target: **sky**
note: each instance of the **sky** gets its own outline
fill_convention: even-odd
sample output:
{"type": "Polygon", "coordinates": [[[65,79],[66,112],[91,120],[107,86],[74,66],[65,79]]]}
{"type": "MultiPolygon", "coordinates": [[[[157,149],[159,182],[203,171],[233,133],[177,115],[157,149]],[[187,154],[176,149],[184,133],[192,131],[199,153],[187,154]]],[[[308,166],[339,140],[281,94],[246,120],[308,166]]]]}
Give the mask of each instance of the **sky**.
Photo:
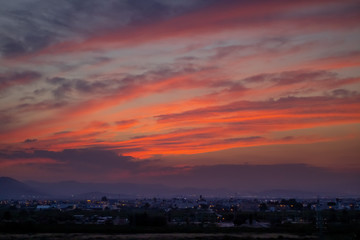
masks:
{"type": "Polygon", "coordinates": [[[22,180],[59,181],[69,180],[103,182],[157,182],[177,186],[226,187],[237,189],[236,180],[249,181],[253,176],[259,184],[252,187],[291,188],[295,176],[297,186],[323,182],[315,191],[328,184],[355,192],[360,181],[360,125],[360,1],[341,1],[325,0],[317,1],[181,0],[18,0],[14,1],[0,0],[0,175],[22,180]]]}

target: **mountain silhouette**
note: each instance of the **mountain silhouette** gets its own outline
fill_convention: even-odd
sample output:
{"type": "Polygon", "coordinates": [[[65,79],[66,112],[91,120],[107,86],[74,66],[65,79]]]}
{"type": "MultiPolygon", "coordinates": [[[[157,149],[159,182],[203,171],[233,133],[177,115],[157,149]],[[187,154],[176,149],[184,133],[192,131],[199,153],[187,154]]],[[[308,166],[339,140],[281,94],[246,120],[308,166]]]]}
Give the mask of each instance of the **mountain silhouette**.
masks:
{"type": "Polygon", "coordinates": [[[12,198],[14,199],[27,198],[41,195],[41,193],[26,184],[9,177],[0,177],[0,199],[8,199],[12,198]]]}
{"type": "MultiPolygon", "coordinates": [[[[232,191],[228,189],[220,188],[215,189],[199,187],[177,187],[158,184],[146,184],[119,182],[117,183],[99,183],[71,181],[53,182],[46,182],[28,181],[24,183],[8,177],[0,177],[0,199],[31,199],[36,198],[59,199],[98,199],[103,196],[107,196],[113,199],[152,197],[193,197],[202,194],[211,197],[227,197],[232,196],[249,198],[250,197],[254,198],[271,197],[313,198],[319,196],[340,196],[331,192],[321,192],[305,191],[290,189],[271,189],[260,191],[258,189],[238,191],[232,191]]],[[[343,197],[356,195],[347,195],[340,194],[343,197]]]]}
{"type": "Polygon", "coordinates": [[[81,199],[92,198],[96,196],[104,195],[113,196],[117,198],[152,197],[172,197],[184,195],[196,195],[200,194],[213,195],[220,195],[224,194],[228,191],[224,189],[189,188],[185,188],[173,187],[160,184],[140,184],[123,182],[111,183],[102,183],[82,182],[72,181],[52,182],[48,183],[44,182],[28,181],[27,184],[33,188],[57,198],[77,198],[81,199]]]}

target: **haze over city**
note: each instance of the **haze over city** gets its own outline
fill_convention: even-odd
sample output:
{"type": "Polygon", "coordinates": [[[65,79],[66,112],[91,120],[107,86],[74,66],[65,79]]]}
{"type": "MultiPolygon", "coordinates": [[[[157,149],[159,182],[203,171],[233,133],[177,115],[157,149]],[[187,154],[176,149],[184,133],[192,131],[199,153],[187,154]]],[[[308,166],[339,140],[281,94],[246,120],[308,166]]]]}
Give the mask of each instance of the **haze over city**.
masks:
{"type": "Polygon", "coordinates": [[[360,196],[360,1],[317,1],[246,1],[180,0],[90,1],[72,0],[56,1],[20,0],[14,1],[0,0],[0,175],[26,182],[32,181],[41,182],[77,181],[87,183],[112,183],[157,184],[175,188],[224,189],[234,192],[257,192],[275,190],[313,192],[317,194],[342,194],[360,196]]]}

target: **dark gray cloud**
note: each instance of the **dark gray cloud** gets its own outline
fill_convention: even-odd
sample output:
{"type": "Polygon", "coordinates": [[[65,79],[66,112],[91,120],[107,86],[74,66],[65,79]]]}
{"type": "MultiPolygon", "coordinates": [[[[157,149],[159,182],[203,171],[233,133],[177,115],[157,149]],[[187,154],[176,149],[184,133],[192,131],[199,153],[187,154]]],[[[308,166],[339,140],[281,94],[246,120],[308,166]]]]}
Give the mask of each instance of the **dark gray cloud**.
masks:
{"type": "Polygon", "coordinates": [[[230,55],[238,54],[243,51],[249,49],[253,48],[253,46],[251,45],[233,45],[229,46],[224,46],[216,48],[216,54],[210,57],[214,60],[219,60],[230,55]]]}
{"type": "Polygon", "coordinates": [[[110,83],[105,83],[100,81],[96,81],[91,83],[87,81],[83,80],[77,80],[75,84],[75,89],[76,89],[81,92],[91,93],[92,92],[97,90],[98,89],[102,89],[106,88],[109,84],[110,83]]]}
{"type": "Polygon", "coordinates": [[[33,91],[34,95],[38,96],[41,95],[46,94],[44,93],[48,92],[48,89],[44,88],[39,88],[41,89],[36,89],[33,91]]]}
{"type": "Polygon", "coordinates": [[[42,75],[38,72],[32,71],[20,71],[16,72],[10,72],[0,73],[0,91],[1,91],[10,87],[18,85],[22,85],[30,83],[37,80],[41,78],[42,75]]]}
{"type": "Polygon", "coordinates": [[[26,53],[27,51],[23,43],[20,42],[16,40],[9,38],[5,38],[1,41],[5,43],[1,46],[1,51],[3,55],[12,57],[13,56],[17,56],[26,53]]]}
{"type": "MultiPolygon", "coordinates": [[[[11,1],[1,0],[0,19],[0,51],[2,56],[9,57],[35,52],[53,44],[71,39],[76,39],[80,40],[95,35],[99,35],[106,32],[125,29],[130,26],[148,25],[155,22],[163,21],[175,16],[192,12],[210,5],[218,8],[220,12],[232,7],[240,2],[244,8],[255,6],[264,6],[267,1],[228,1],[200,0],[174,0],[170,1],[164,0],[110,0],[106,1],[92,0],[63,0],[60,5],[56,0],[41,1],[37,0],[23,0],[11,1]]],[[[280,14],[271,11],[267,14],[256,14],[241,16],[232,19],[215,25],[215,27],[225,28],[227,24],[243,26],[256,25],[263,21],[267,23],[277,21],[293,21],[312,18],[313,21],[328,22],[334,19],[351,19],[358,16],[359,4],[354,2],[342,6],[338,4],[321,9],[312,9],[312,11],[297,11],[291,14],[280,14]]],[[[233,49],[225,47],[219,53],[219,58],[230,53],[233,49]]],[[[269,7],[278,4],[285,4],[282,1],[271,3],[269,7]]],[[[197,26],[194,21],[195,26],[201,30],[205,27],[201,24],[197,26]]],[[[179,26],[174,29],[184,28],[186,29],[193,26],[179,26]]]]}
{"type": "Polygon", "coordinates": [[[264,139],[263,137],[259,136],[253,136],[251,137],[235,138],[229,138],[224,140],[224,142],[229,143],[247,142],[253,142],[264,139]]]}
{"type": "Polygon", "coordinates": [[[67,82],[60,85],[60,86],[53,90],[52,91],[53,95],[57,98],[64,98],[67,94],[71,93],[72,89],[72,84],[69,82],[67,82]]]}
{"type": "Polygon", "coordinates": [[[152,0],[111,0],[107,1],[89,0],[85,1],[81,0],[63,0],[60,5],[57,0],[40,1],[36,0],[22,1],[24,0],[10,2],[1,0],[0,23],[0,54],[5,57],[12,57],[34,52],[38,51],[54,43],[64,41],[69,38],[84,38],[90,35],[97,35],[103,32],[122,28],[131,25],[147,24],[151,21],[159,21],[191,10],[204,5],[209,4],[209,1],[200,0],[192,1],[174,1],[152,0]]]}
{"type": "Polygon", "coordinates": [[[35,100],[35,98],[31,96],[25,96],[19,99],[21,101],[31,101],[35,100]]]}
{"type": "Polygon", "coordinates": [[[106,94],[106,95],[111,93],[120,87],[126,79],[116,79],[118,80],[113,79],[97,80],[92,81],[81,79],[71,79],[56,77],[47,79],[47,82],[54,86],[51,91],[55,98],[61,99],[66,97],[73,92],[77,92],[81,94],[106,94]]]}
{"type": "Polygon", "coordinates": [[[17,111],[26,112],[37,111],[46,110],[50,110],[64,107],[65,106],[69,104],[65,101],[51,101],[45,100],[47,101],[43,101],[35,103],[26,103],[17,105],[15,108],[17,111]]]}
{"type": "Polygon", "coordinates": [[[339,78],[337,77],[339,76],[335,73],[326,71],[319,70],[321,71],[306,71],[300,70],[302,71],[290,71],[271,74],[267,74],[267,73],[257,75],[249,77],[250,78],[243,79],[244,82],[251,83],[257,83],[270,82],[275,84],[276,85],[289,85],[301,82],[317,81],[332,80],[339,78]]]}
{"type": "Polygon", "coordinates": [[[51,78],[48,78],[47,81],[48,82],[51,84],[55,85],[59,85],[67,82],[67,79],[62,77],[55,77],[51,78]]]}
{"type": "MultiPolygon", "coordinates": [[[[142,88],[145,86],[164,81],[172,77],[204,70],[202,68],[185,66],[172,66],[170,67],[162,67],[154,70],[150,70],[140,74],[119,74],[115,76],[105,74],[101,75],[91,76],[90,79],[72,79],[60,77],[55,77],[49,78],[45,81],[51,85],[50,90],[56,99],[66,98],[73,92],[85,95],[94,96],[95,93],[104,96],[115,96],[119,94],[125,95],[142,88]]],[[[180,88],[187,85],[186,81],[168,86],[172,88],[180,88]]],[[[239,84],[232,84],[233,91],[238,91],[243,88],[239,84]]],[[[213,82],[209,81],[202,81],[206,84],[213,85],[213,82]]],[[[159,91],[166,90],[168,89],[159,89],[159,91]]],[[[192,81],[196,84],[196,80],[192,81]]]]}
{"type": "Polygon", "coordinates": [[[139,122],[135,119],[127,119],[129,120],[125,120],[117,121],[114,123],[117,125],[121,125],[119,126],[133,124],[139,122]]]}
{"type": "Polygon", "coordinates": [[[358,92],[356,91],[352,91],[345,89],[336,89],[332,91],[331,94],[336,97],[342,97],[342,98],[354,96],[358,95],[358,92]]]}

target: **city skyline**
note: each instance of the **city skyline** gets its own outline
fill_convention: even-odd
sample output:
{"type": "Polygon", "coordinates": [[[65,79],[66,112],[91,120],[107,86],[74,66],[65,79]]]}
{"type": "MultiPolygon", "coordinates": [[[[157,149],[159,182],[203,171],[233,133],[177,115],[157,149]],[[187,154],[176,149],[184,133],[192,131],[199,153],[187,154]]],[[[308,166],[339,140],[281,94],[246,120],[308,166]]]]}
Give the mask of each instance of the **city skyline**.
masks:
{"type": "Polygon", "coordinates": [[[172,186],[244,189],[289,189],[318,191],[324,189],[360,194],[357,187],[360,183],[360,41],[360,5],[358,1],[281,1],[207,1],[203,0],[187,1],[144,0],[126,1],[53,1],[20,0],[16,1],[1,1],[0,20],[0,175],[22,180],[50,182],[73,180],[85,182],[110,182],[161,183],[172,186]]]}

